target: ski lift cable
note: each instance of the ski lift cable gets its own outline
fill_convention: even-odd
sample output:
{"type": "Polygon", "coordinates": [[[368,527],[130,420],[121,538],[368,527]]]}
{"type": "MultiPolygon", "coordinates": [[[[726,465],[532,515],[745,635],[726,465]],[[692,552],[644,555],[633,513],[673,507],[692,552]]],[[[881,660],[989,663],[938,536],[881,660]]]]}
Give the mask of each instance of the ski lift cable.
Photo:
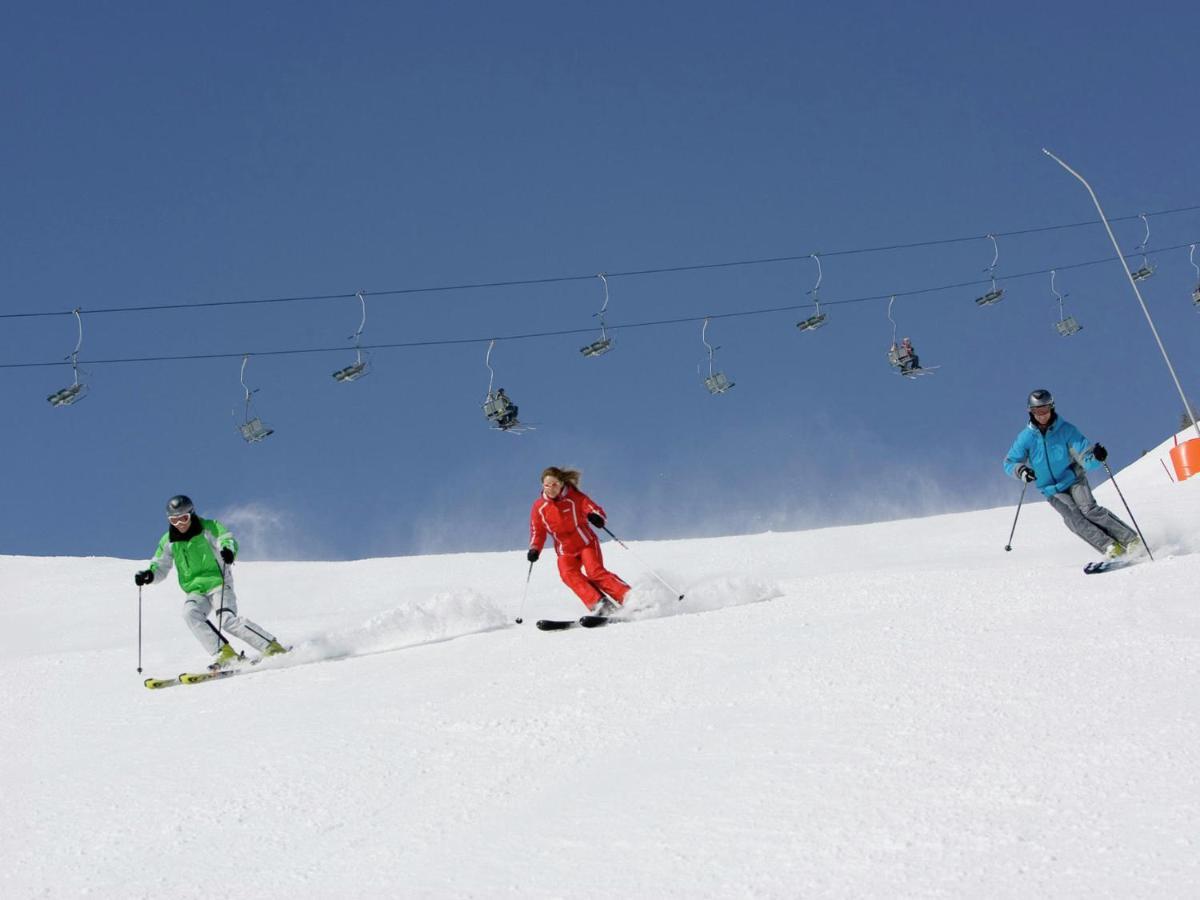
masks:
{"type": "MultiPolygon", "coordinates": [[[[666,326],[699,322],[706,318],[714,319],[737,318],[793,311],[812,305],[801,303],[724,313],[711,313],[704,316],[689,316],[645,321],[609,326],[613,331],[666,326]]],[[[892,297],[913,297],[990,283],[979,279],[970,281],[837,300],[822,300],[825,306],[856,304],[881,301],[892,297]]],[[[86,360],[88,365],[189,361],[236,358],[241,352],[204,353],[86,360]]],[[[464,337],[362,345],[363,350],[390,350],[475,344],[489,341],[490,337],[464,337]]],[[[521,340],[557,337],[593,333],[590,329],[578,328],[504,335],[496,340],[521,340]]],[[[255,351],[253,355],[262,356],[302,355],[343,351],[342,347],[310,347],[255,351]]],[[[62,364],[60,360],[42,362],[0,363],[0,369],[37,368],[62,364]]],[[[1061,271],[1111,263],[1112,257],[1057,266],[1057,270],[1061,271]]],[[[1005,276],[1009,281],[1050,274],[1051,269],[1041,269],[1005,276]]],[[[1196,245],[1180,244],[1162,249],[1160,253],[1196,245]]]]}
{"type": "MultiPolygon", "coordinates": [[[[210,308],[303,302],[322,302],[352,298],[358,293],[335,293],[232,300],[206,301],[195,303],[170,303],[135,306],[104,307],[86,310],[92,315],[210,308]]],[[[916,249],[975,241],[985,237],[1011,237],[1084,227],[1101,223],[1098,219],[1084,221],[1029,227],[982,235],[971,235],[912,242],[824,251],[819,254],[828,257],[916,249]]],[[[361,292],[366,295],[378,297],[552,284],[587,280],[596,276],[589,274],[478,282],[473,282],[361,292]]],[[[606,273],[607,277],[631,277],[782,263],[808,258],[814,254],[801,254],[674,266],[666,266],[606,273]]],[[[1139,214],[1112,218],[1110,222],[1126,221],[1152,215],[1163,216],[1200,210],[1199,204],[1139,214]]],[[[0,313],[0,319],[52,317],[72,314],[71,310],[0,313]]]]}

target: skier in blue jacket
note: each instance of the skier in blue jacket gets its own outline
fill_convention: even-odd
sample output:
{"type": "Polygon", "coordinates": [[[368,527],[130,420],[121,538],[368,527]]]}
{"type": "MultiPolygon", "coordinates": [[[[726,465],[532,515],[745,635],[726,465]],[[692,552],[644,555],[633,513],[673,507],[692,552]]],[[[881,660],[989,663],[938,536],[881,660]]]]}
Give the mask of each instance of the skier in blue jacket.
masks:
{"type": "Polygon", "coordinates": [[[1107,459],[1107,451],[1100,443],[1093,444],[1073,425],[1057,415],[1051,393],[1044,389],[1033,390],[1028,399],[1029,422],[1013,443],[1004,461],[1005,472],[1026,483],[1034,483],[1072,531],[1108,558],[1120,556],[1139,543],[1138,534],[1105,507],[1096,504],[1087,480],[1086,471],[1100,466],[1107,459]]]}

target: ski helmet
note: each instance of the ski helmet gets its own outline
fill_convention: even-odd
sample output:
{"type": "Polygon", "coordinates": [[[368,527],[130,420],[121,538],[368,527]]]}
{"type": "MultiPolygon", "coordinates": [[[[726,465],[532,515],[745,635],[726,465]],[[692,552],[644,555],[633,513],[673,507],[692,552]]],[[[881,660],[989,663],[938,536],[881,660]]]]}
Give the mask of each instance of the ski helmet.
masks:
{"type": "Polygon", "coordinates": [[[173,516],[180,516],[194,513],[194,505],[191,499],[185,495],[176,495],[169,500],[166,505],[166,513],[168,517],[173,516]]]}
{"type": "Polygon", "coordinates": [[[1048,406],[1054,408],[1054,400],[1052,394],[1047,389],[1036,389],[1029,394],[1028,401],[1028,409],[1032,410],[1036,407],[1041,407],[1048,406]]]}

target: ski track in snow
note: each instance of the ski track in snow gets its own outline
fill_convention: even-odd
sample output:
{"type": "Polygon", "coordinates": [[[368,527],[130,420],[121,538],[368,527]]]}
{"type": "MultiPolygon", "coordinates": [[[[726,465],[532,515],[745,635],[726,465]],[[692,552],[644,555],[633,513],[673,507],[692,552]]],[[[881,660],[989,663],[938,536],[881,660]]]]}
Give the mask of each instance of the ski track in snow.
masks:
{"type": "MultiPolygon", "coordinates": [[[[137,599],[133,560],[0,557],[8,627],[0,636],[0,786],[0,888],[5,896],[202,897],[243,890],[263,897],[896,897],[1186,897],[1200,885],[1200,615],[1200,480],[1173,485],[1162,474],[1163,446],[1117,476],[1159,561],[1091,577],[1080,571],[1094,556],[1037,498],[1026,497],[1010,554],[1002,550],[1016,508],[796,533],[639,543],[635,551],[687,596],[682,603],[618,546],[606,547],[609,564],[632,582],[629,627],[540,634],[531,622],[583,612],[549,564],[535,565],[521,627],[514,624],[528,570],[521,552],[326,563],[239,563],[240,610],[296,647],[243,677],[150,693],[140,680],[197,667],[205,658],[180,621],[180,593],[173,583],[143,590],[144,674],[136,674],[137,599]]],[[[1115,491],[1103,484],[1097,499],[1125,517],[1115,491]]]]}

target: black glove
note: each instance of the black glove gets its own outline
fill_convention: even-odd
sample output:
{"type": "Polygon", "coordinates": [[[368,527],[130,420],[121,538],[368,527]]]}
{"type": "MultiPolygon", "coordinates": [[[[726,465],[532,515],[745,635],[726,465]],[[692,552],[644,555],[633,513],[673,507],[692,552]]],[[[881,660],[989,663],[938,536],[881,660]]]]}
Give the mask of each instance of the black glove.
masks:
{"type": "Polygon", "coordinates": [[[1017,467],[1016,474],[1017,478],[1027,483],[1031,483],[1035,481],[1037,476],[1034,470],[1026,465],[1022,464],[1017,467]]]}
{"type": "Polygon", "coordinates": [[[605,520],[598,514],[594,512],[589,512],[586,517],[589,523],[594,527],[603,529],[605,525],[605,520]]]}
{"type": "Polygon", "coordinates": [[[154,578],[154,572],[148,569],[137,572],[134,577],[135,584],[140,587],[141,586],[151,584],[154,578]]]}
{"type": "Polygon", "coordinates": [[[1103,463],[1107,459],[1108,453],[1106,449],[1101,444],[1097,443],[1092,447],[1092,456],[1098,461],[1103,463]]]}
{"type": "Polygon", "coordinates": [[[527,560],[531,563],[536,562],[539,558],[540,554],[539,550],[534,548],[530,548],[527,553],[527,560]]]}
{"type": "Polygon", "coordinates": [[[228,547],[222,547],[220,550],[220,557],[227,566],[233,564],[235,557],[234,551],[228,547]]]}

